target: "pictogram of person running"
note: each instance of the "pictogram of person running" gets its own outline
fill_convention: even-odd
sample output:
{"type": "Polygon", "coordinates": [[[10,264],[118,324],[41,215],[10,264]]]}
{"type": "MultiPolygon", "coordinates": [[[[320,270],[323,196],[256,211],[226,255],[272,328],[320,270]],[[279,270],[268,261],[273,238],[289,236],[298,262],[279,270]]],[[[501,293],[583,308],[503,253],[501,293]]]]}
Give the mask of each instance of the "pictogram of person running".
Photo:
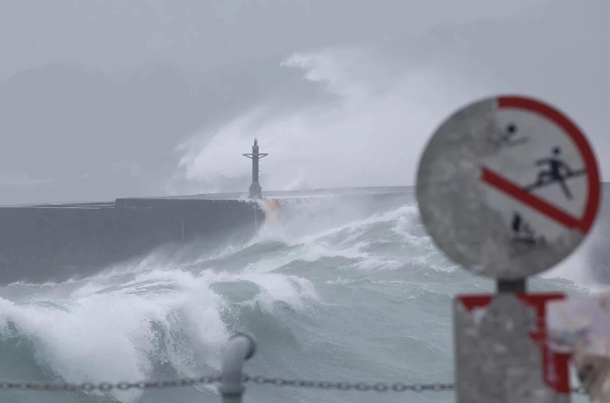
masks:
{"type": "Polygon", "coordinates": [[[546,166],[546,168],[538,172],[537,181],[533,184],[526,187],[522,190],[529,191],[540,187],[558,183],[562,188],[563,192],[568,199],[572,199],[572,195],[570,190],[566,183],[567,179],[584,174],[586,172],[584,169],[575,171],[561,158],[561,147],[554,147],[552,150],[552,156],[550,157],[540,159],[535,162],[535,165],[540,166],[546,166]]]}

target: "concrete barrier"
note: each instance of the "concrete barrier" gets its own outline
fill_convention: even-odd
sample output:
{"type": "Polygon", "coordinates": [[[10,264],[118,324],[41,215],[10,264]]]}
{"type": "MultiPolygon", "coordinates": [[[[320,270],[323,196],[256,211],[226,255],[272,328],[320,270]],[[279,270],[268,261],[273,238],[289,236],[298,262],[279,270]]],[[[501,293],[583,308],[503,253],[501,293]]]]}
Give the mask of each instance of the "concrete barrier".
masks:
{"type": "Polygon", "coordinates": [[[158,249],[170,254],[179,253],[194,256],[227,244],[234,244],[248,241],[264,223],[267,209],[281,219],[283,214],[290,214],[293,201],[309,197],[330,198],[331,210],[345,210],[343,206],[356,205],[366,214],[403,201],[407,202],[412,192],[407,188],[365,188],[361,189],[344,189],[328,190],[289,192],[268,192],[281,197],[268,199],[266,204],[247,200],[223,199],[216,195],[205,195],[165,198],[122,198],[114,202],[57,204],[45,205],[0,207],[0,285],[17,281],[34,282],[59,281],[92,275],[106,267],[144,257],[158,249]]]}
{"type": "Polygon", "coordinates": [[[264,213],[256,203],[233,200],[166,200],[118,199],[114,206],[97,207],[73,205],[69,206],[15,207],[0,208],[0,282],[5,284],[16,281],[61,281],[73,276],[89,275],[107,266],[123,261],[144,256],[159,247],[177,246],[190,242],[199,242],[199,246],[211,248],[223,243],[247,240],[255,233],[257,224],[264,219],[264,213]]]}

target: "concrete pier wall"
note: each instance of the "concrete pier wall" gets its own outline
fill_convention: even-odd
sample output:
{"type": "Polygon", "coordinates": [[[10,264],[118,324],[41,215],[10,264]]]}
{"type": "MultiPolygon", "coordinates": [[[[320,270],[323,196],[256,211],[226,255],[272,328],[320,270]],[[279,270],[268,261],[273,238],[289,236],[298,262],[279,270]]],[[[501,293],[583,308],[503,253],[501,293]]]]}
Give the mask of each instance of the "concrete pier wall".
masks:
{"type": "Polygon", "coordinates": [[[203,247],[212,248],[223,243],[247,240],[255,233],[256,225],[264,220],[264,213],[256,204],[238,200],[206,200],[118,199],[114,205],[15,207],[0,208],[0,282],[29,281],[37,282],[91,274],[106,266],[148,254],[156,248],[199,241],[203,247]]]}
{"type": "MultiPolygon", "coordinates": [[[[0,285],[18,281],[31,282],[64,281],[72,277],[82,277],[94,274],[107,267],[145,257],[156,250],[180,261],[189,261],[217,248],[249,241],[264,223],[266,212],[256,203],[244,200],[229,199],[227,195],[196,195],[187,197],[165,198],[132,198],[118,199],[114,202],[96,203],[0,207],[0,285]]],[[[367,215],[398,203],[407,203],[412,199],[411,190],[385,188],[381,189],[349,189],[313,191],[308,195],[301,192],[269,192],[267,201],[279,216],[292,214],[302,219],[313,220],[323,219],[324,215],[344,214],[346,219],[367,215]],[[300,202],[313,203],[311,208],[304,207],[300,202]]]]}

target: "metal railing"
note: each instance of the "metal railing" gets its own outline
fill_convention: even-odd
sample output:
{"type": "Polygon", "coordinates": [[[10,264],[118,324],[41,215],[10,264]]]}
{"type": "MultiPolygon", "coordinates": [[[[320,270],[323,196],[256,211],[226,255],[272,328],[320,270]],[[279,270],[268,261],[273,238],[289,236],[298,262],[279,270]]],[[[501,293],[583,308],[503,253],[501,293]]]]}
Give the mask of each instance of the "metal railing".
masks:
{"type": "MultiPolygon", "coordinates": [[[[244,372],[244,364],[253,357],[256,351],[256,339],[248,333],[239,333],[228,341],[227,347],[222,362],[221,374],[194,378],[184,378],[169,380],[112,383],[108,382],[94,383],[49,383],[0,381],[0,389],[43,391],[82,391],[87,392],[94,391],[109,392],[115,390],[147,389],[181,387],[220,383],[218,388],[222,398],[222,403],[241,403],[245,389],[245,383],[283,387],[292,387],[340,391],[383,392],[439,392],[452,391],[455,386],[451,383],[431,383],[427,384],[419,383],[409,384],[400,382],[392,383],[340,382],[297,380],[291,380],[261,376],[250,376],[244,372]]],[[[582,387],[572,389],[573,393],[586,394],[582,387]]]]}

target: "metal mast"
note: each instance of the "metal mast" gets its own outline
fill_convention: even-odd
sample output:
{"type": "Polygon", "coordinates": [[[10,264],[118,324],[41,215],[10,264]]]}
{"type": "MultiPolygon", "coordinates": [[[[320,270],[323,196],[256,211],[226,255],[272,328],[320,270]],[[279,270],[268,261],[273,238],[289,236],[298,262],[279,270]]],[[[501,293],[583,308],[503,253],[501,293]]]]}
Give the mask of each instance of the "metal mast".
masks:
{"type": "Polygon", "coordinates": [[[252,153],[242,154],[244,156],[252,160],[252,183],[249,188],[249,198],[254,199],[262,199],[262,189],[259,182],[259,160],[263,158],[269,154],[265,153],[260,153],[258,143],[256,138],[252,147],[252,153]]]}

